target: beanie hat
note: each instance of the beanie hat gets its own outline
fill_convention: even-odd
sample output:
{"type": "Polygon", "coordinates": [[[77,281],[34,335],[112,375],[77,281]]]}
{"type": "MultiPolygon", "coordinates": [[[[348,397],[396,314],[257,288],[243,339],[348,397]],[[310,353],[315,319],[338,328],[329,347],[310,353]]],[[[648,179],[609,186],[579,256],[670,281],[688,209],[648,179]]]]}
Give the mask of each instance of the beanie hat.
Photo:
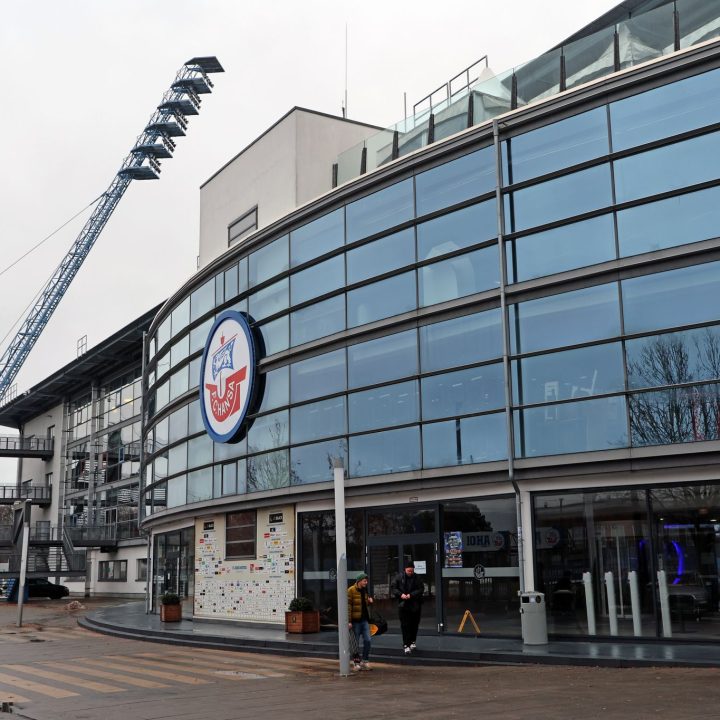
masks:
{"type": "Polygon", "coordinates": [[[368,575],[366,573],[362,572],[356,576],[356,582],[359,582],[364,579],[368,579],[368,575]]]}
{"type": "Polygon", "coordinates": [[[405,561],[403,566],[405,569],[408,568],[413,568],[414,570],[414,561],[410,559],[405,561]]]}

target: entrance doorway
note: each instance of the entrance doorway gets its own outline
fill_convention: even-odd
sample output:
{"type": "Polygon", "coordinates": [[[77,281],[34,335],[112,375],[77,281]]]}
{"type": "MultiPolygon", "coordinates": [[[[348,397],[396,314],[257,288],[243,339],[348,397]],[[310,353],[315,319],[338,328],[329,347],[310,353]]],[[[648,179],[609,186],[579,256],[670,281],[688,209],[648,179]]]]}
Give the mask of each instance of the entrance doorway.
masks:
{"type": "Polygon", "coordinates": [[[433,537],[415,536],[387,539],[370,539],[368,544],[370,589],[377,610],[386,618],[392,620],[397,617],[397,603],[393,597],[391,589],[393,581],[397,574],[403,571],[405,561],[413,561],[416,573],[424,584],[425,588],[420,625],[420,629],[437,631],[438,627],[437,611],[437,545],[433,537]]]}

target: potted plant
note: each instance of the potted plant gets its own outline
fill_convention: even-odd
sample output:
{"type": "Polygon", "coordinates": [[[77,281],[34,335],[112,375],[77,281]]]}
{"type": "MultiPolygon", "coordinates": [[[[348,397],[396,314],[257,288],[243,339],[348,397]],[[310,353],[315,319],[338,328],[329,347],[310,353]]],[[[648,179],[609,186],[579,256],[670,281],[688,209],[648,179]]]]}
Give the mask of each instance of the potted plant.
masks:
{"type": "Polygon", "coordinates": [[[312,601],[305,597],[296,597],[290,603],[288,609],[285,614],[286,633],[304,633],[319,632],[320,628],[320,612],[314,609],[312,601]]]}
{"type": "Polygon", "coordinates": [[[162,622],[179,622],[182,618],[182,612],[181,599],[178,594],[171,592],[166,592],[160,597],[161,602],[160,615],[162,622]]]}

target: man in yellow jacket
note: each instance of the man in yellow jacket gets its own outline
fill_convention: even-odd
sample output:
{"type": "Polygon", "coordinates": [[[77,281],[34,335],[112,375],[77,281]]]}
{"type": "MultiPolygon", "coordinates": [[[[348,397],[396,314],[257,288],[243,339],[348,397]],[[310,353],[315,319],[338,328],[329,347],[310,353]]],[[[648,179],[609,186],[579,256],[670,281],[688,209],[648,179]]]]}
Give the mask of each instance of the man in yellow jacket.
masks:
{"type": "Polygon", "coordinates": [[[368,575],[363,572],[357,576],[354,584],[349,587],[347,592],[349,629],[353,631],[359,649],[359,637],[363,636],[362,660],[355,656],[352,670],[370,670],[369,659],[371,644],[371,638],[369,624],[369,613],[368,606],[373,603],[373,599],[368,594],[367,588],[368,584],[368,575]]]}

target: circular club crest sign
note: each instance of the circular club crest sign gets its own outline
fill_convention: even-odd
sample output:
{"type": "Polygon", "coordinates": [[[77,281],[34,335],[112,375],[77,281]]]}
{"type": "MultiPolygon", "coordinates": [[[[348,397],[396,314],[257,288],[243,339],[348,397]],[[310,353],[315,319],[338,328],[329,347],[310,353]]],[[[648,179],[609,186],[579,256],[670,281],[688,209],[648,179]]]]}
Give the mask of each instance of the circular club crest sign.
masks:
{"type": "Polygon", "coordinates": [[[245,317],[236,311],[225,311],[218,316],[208,336],[201,365],[200,380],[200,403],[203,421],[207,432],[215,442],[232,442],[240,439],[239,432],[252,401],[256,382],[255,359],[256,354],[252,333],[245,317]]]}

